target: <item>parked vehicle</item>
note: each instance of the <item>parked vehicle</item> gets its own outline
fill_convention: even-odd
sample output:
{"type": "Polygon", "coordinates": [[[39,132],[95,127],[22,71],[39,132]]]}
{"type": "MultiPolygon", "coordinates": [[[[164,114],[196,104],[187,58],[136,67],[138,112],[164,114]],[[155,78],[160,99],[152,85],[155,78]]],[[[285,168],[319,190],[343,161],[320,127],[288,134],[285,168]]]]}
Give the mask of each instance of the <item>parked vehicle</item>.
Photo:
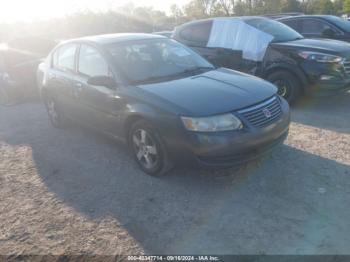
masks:
{"type": "Polygon", "coordinates": [[[64,126],[69,118],[126,142],[129,145],[136,161],[144,172],[154,175],[164,174],[175,163],[185,160],[211,167],[231,166],[255,158],[269,150],[284,140],[287,135],[290,120],[288,103],[276,94],[277,89],[271,84],[260,79],[227,69],[217,69],[207,61],[190,49],[175,41],[161,36],[142,34],[116,34],[87,37],[69,41],[59,45],[50,54],[45,62],[39,66],[38,77],[39,87],[52,124],[57,127],[64,126]]]}
{"type": "Polygon", "coordinates": [[[190,22],[176,28],[173,38],[192,48],[200,54],[205,57],[216,65],[220,66],[221,57],[234,61],[230,68],[258,76],[275,84],[278,88],[278,93],[291,103],[297,100],[300,95],[312,89],[317,89],[325,93],[350,89],[350,45],[344,42],[327,40],[306,39],[291,28],[279,22],[270,19],[259,17],[238,17],[236,18],[215,18],[190,22]],[[233,54],[222,56],[222,50],[229,50],[233,54]]]}
{"type": "Polygon", "coordinates": [[[0,104],[6,105],[10,105],[16,102],[31,98],[37,97],[36,78],[36,72],[39,64],[56,44],[54,41],[36,37],[23,37],[14,39],[6,43],[0,44],[0,104]]]}
{"type": "Polygon", "coordinates": [[[339,40],[343,41],[350,42],[350,22],[342,18],[336,16],[326,15],[302,15],[304,16],[287,17],[276,20],[289,26],[307,38],[325,38],[339,40]]]}

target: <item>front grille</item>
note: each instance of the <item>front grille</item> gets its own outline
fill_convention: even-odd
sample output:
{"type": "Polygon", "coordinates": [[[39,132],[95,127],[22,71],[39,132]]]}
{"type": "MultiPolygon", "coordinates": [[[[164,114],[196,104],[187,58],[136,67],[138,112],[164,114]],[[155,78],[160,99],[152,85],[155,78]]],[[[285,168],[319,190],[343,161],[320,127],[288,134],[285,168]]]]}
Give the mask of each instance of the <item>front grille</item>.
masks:
{"type": "Polygon", "coordinates": [[[350,58],[345,58],[347,59],[344,59],[343,63],[344,69],[347,75],[350,75],[350,58]]]}
{"type": "Polygon", "coordinates": [[[276,96],[260,104],[241,110],[238,113],[244,117],[247,121],[255,127],[263,127],[275,121],[281,116],[282,112],[281,105],[279,100],[276,96]]]}

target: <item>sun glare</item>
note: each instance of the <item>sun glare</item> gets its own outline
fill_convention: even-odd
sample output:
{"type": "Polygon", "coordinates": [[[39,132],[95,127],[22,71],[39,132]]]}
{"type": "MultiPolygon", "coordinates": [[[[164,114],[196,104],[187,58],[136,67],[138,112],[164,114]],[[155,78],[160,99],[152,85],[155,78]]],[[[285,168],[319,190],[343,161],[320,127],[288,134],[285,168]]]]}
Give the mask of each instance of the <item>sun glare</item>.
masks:
{"type": "Polygon", "coordinates": [[[189,0],[149,0],[151,1],[143,0],[119,0],[115,1],[109,0],[30,0],[32,1],[24,0],[2,0],[0,12],[0,21],[4,22],[25,21],[34,21],[58,17],[77,12],[82,11],[90,10],[98,12],[99,11],[105,11],[111,9],[116,9],[121,6],[131,3],[137,6],[151,6],[159,10],[167,12],[172,4],[177,4],[181,5],[187,3],[189,0]]]}

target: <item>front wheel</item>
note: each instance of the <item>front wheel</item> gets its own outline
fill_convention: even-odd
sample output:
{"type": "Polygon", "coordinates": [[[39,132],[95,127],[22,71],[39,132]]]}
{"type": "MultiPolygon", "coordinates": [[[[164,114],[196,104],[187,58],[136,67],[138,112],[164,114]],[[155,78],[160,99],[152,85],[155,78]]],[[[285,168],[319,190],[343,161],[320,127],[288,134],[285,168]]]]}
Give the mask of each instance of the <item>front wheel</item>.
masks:
{"type": "Polygon", "coordinates": [[[267,76],[267,80],[274,84],[277,88],[278,89],[277,93],[285,99],[291,104],[295,102],[300,96],[302,92],[300,81],[292,74],[286,71],[277,71],[267,76]]]}
{"type": "Polygon", "coordinates": [[[158,176],[164,175],[166,173],[171,169],[171,166],[165,146],[159,134],[155,130],[148,122],[143,120],[139,120],[133,124],[129,132],[129,143],[135,160],[143,171],[149,175],[158,176]]]}

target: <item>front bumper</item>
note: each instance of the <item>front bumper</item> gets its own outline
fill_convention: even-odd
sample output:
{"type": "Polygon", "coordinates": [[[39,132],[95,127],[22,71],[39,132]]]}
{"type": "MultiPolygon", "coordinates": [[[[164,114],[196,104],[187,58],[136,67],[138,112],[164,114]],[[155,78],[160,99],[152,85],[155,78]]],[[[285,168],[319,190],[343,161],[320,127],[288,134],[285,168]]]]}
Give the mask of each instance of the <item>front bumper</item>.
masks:
{"type": "Polygon", "coordinates": [[[271,152],[275,148],[283,143],[286,138],[288,134],[288,128],[285,132],[280,135],[277,139],[264,143],[258,145],[254,147],[241,148],[241,151],[237,150],[231,152],[227,155],[209,156],[196,156],[197,163],[201,166],[210,167],[227,167],[234,166],[246,163],[255,159],[257,159],[271,152]]]}
{"type": "Polygon", "coordinates": [[[323,80],[318,80],[313,86],[313,91],[317,93],[315,94],[325,95],[337,93],[346,91],[350,90],[350,78],[333,78],[335,79],[323,80]]]}
{"type": "Polygon", "coordinates": [[[226,167],[238,165],[260,157],[265,154],[284,141],[288,134],[290,119],[290,115],[288,103],[284,99],[281,103],[282,111],[280,118],[264,128],[257,128],[250,126],[238,131],[232,131],[213,133],[188,132],[188,133],[182,147],[177,152],[177,157],[188,160],[186,162],[196,163],[201,166],[210,167],[226,167]]]}

